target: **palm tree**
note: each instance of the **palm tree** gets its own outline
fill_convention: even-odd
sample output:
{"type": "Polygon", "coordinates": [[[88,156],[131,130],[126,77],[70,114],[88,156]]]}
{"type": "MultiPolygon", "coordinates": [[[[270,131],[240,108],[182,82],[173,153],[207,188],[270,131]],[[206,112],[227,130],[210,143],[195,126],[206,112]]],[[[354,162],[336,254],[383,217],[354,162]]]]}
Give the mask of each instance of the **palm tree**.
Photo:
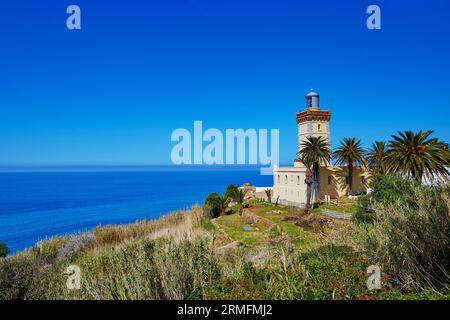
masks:
{"type": "Polygon", "coordinates": [[[234,194],[238,188],[238,187],[233,184],[229,184],[226,189],[224,196],[226,198],[233,198],[234,196],[234,194]]]}
{"type": "Polygon", "coordinates": [[[429,178],[435,175],[440,175],[449,176],[447,168],[450,163],[450,156],[449,145],[434,138],[428,138],[435,131],[429,130],[425,132],[420,131],[416,134],[411,131],[398,132],[398,136],[392,135],[393,140],[389,141],[389,146],[387,157],[387,169],[389,173],[412,177],[420,183],[424,175],[429,178]]]}
{"type": "Polygon", "coordinates": [[[305,175],[305,182],[307,186],[306,199],[306,207],[305,214],[308,214],[311,207],[311,186],[313,182],[313,174],[310,168],[307,167],[307,169],[305,175]]]}
{"type": "Polygon", "coordinates": [[[209,208],[209,214],[214,218],[225,213],[226,208],[227,209],[231,199],[220,195],[217,193],[211,193],[205,200],[204,204],[209,208]]]}
{"type": "Polygon", "coordinates": [[[311,170],[312,165],[311,164],[310,162],[305,162],[307,161],[303,162],[306,167],[305,179],[305,183],[307,187],[306,194],[306,204],[304,212],[306,214],[308,214],[311,207],[311,187],[313,183],[313,174],[311,170]]]}
{"type": "Polygon", "coordinates": [[[298,153],[298,157],[310,170],[312,167],[312,173],[314,184],[315,192],[315,196],[318,200],[320,193],[320,163],[328,164],[330,160],[330,148],[328,143],[326,139],[321,136],[317,137],[310,136],[306,138],[306,140],[301,143],[299,152],[298,153]],[[306,165],[310,163],[310,166],[306,165]]]}
{"type": "Polygon", "coordinates": [[[348,169],[348,181],[350,193],[352,195],[354,195],[353,190],[353,170],[354,166],[360,165],[364,165],[366,163],[365,158],[366,151],[362,148],[361,140],[354,138],[344,138],[341,142],[339,147],[333,152],[333,157],[338,165],[347,165],[348,169]]]}
{"type": "Polygon", "coordinates": [[[248,189],[244,188],[242,189],[236,189],[233,194],[233,200],[237,202],[238,205],[239,203],[239,214],[242,215],[243,211],[244,204],[245,202],[245,198],[248,192],[248,189]]]}
{"type": "Polygon", "coordinates": [[[367,157],[367,161],[369,166],[372,170],[375,173],[384,174],[386,171],[387,151],[387,147],[386,142],[380,141],[375,141],[371,148],[368,152],[367,157]]]}

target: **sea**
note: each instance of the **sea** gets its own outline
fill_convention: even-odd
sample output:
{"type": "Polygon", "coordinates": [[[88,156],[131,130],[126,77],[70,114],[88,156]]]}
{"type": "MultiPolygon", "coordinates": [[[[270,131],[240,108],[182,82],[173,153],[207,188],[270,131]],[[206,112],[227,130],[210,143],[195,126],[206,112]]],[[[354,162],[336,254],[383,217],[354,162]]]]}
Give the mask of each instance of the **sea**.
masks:
{"type": "Polygon", "coordinates": [[[97,226],[112,224],[125,224],[144,219],[155,219],[167,213],[181,209],[190,209],[193,205],[202,203],[207,195],[212,192],[223,193],[228,184],[241,185],[248,182],[256,186],[269,186],[273,184],[272,176],[261,175],[258,167],[239,166],[235,167],[194,167],[180,168],[173,166],[153,166],[155,167],[105,168],[101,167],[87,168],[19,168],[0,171],[0,242],[6,243],[12,253],[19,251],[34,245],[39,241],[58,235],[73,234],[85,231],[97,226]]]}

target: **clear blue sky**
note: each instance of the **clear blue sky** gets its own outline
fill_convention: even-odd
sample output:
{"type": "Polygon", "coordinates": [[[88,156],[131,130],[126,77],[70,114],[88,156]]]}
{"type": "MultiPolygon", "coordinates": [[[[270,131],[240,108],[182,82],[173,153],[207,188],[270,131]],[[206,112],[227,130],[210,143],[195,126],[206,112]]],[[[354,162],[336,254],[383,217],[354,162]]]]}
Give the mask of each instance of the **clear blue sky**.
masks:
{"type": "Polygon", "coordinates": [[[450,94],[450,4],[449,0],[417,1],[374,1],[226,0],[103,1],[81,0],[2,1],[0,19],[0,165],[38,165],[161,164],[170,163],[171,133],[176,128],[192,128],[193,120],[202,120],[206,128],[280,128],[281,162],[289,162],[295,157],[296,137],[295,112],[304,108],[304,95],[313,86],[321,95],[321,105],[332,110],[332,140],[334,145],[344,136],[360,137],[366,146],[399,130],[435,129],[437,137],[449,142],[450,94]],[[82,31],[69,31],[66,27],[66,7],[71,4],[80,5],[82,12],[82,31]],[[382,9],[382,31],[371,31],[366,28],[366,7],[377,3],[382,9]]]}

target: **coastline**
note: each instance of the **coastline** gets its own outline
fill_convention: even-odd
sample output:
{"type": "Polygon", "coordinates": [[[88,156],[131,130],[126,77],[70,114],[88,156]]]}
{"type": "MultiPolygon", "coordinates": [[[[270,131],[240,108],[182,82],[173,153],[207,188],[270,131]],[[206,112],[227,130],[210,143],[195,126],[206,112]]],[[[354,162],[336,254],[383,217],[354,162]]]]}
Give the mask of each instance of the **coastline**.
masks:
{"type": "Polygon", "coordinates": [[[261,185],[268,184],[271,179],[260,175],[258,169],[249,169],[241,168],[234,170],[214,171],[207,168],[202,171],[189,171],[181,170],[162,172],[155,171],[85,172],[20,172],[0,173],[0,228],[1,242],[5,242],[13,253],[48,237],[91,229],[98,225],[115,224],[124,224],[143,219],[155,219],[172,211],[189,208],[202,202],[210,192],[221,192],[230,182],[238,184],[253,181],[261,185]]]}

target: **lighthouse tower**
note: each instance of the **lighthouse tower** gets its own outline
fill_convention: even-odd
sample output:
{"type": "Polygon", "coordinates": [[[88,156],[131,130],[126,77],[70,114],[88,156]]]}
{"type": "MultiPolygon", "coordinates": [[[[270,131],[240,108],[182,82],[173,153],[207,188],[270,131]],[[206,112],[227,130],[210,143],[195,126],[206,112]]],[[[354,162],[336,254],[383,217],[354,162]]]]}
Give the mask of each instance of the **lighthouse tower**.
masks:
{"type": "MultiPolygon", "coordinates": [[[[305,97],[306,101],[306,108],[302,111],[296,113],[296,120],[298,127],[298,144],[297,151],[299,151],[303,142],[309,137],[312,136],[316,137],[321,136],[330,144],[330,131],[329,124],[331,116],[331,110],[321,110],[319,102],[319,94],[312,89],[305,97]]],[[[302,163],[298,161],[295,161],[295,167],[305,167],[302,163]]]]}

